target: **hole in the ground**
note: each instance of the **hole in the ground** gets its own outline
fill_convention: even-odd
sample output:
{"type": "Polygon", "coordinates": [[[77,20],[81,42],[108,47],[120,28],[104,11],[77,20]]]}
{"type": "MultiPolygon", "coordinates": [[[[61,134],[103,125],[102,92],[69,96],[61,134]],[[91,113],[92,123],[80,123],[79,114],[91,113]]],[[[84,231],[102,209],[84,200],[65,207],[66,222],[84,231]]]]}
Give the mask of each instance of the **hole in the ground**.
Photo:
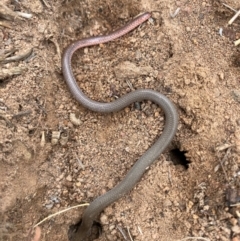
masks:
{"type": "MultiPolygon", "coordinates": [[[[100,223],[96,221],[94,221],[91,229],[91,233],[87,239],[85,239],[83,240],[90,241],[100,238],[99,237],[102,233],[102,227],[100,223]]],[[[77,233],[76,235],[76,233],[82,222],[82,220],[81,219],[78,223],[70,226],[68,232],[68,237],[69,241],[74,240],[72,239],[76,240],[77,233]]]]}
{"type": "Polygon", "coordinates": [[[170,150],[170,155],[172,162],[173,160],[174,165],[182,165],[187,169],[189,168],[189,164],[192,163],[188,160],[187,159],[185,155],[188,152],[186,151],[181,151],[177,148],[170,150]]]}

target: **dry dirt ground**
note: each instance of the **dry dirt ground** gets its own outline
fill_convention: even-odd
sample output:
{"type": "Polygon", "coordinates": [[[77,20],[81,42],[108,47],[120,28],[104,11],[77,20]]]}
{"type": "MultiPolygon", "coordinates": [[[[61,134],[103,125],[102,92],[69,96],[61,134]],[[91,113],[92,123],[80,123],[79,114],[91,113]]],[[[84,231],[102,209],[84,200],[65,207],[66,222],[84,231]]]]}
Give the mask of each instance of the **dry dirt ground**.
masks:
{"type": "MultiPolygon", "coordinates": [[[[138,1],[120,0],[116,1],[104,0],[95,1],[91,0],[33,0],[3,1],[5,5],[14,10],[32,14],[32,18],[18,18],[14,20],[1,20],[12,27],[0,26],[0,50],[2,55],[13,48],[17,49],[13,54],[19,54],[33,48],[31,55],[25,60],[0,64],[2,70],[18,67],[27,69],[19,75],[1,80],[0,87],[0,241],[30,240],[28,233],[31,227],[48,216],[75,205],[91,201],[111,188],[121,180],[140,155],[146,151],[160,134],[164,124],[164,116],[160,108],[148,101],[140,103],[140,107],[132,105],[119,112],[106,115],[92,112],[84,108],[73,99],[64,81],[61,71],[61,55],[64,48],[74,40],[107,33],[121,26],[138,14],[145,11],[153,11],[152,19],[130,33],[115,41],[77,51],[72,62],[74,73],[80,86],[89,97],[99,101],[109,102],[118,96],[122,96],[133,88],[149,88],[161,92],[175,103],[180,117],[177,133],[171,145],[146,172],[141,180],[131,192],[104,210],[100,217],[103,231],[98,241],[130,240],[128,229],[133,241],[148,240],[213,240],[240,240],[240,210],[238,204],[240,200],[239,180],[240,176],[240,49],[232,43],[240,37],[240,17],[230,26],[226,25],[234,14],[224,3],[235,9],[240,9],[239,0],[199,0],[144,0],[138,1]],[[75,115],[78,123],[74,123],[70,115],[75,115]]],[[[85,206],[63,213],[40,224],[41,240],[67,240],[68,226],[79,221],[85,206]]],[[[32,240],[39,241],[36,236],[32,240]]]]}

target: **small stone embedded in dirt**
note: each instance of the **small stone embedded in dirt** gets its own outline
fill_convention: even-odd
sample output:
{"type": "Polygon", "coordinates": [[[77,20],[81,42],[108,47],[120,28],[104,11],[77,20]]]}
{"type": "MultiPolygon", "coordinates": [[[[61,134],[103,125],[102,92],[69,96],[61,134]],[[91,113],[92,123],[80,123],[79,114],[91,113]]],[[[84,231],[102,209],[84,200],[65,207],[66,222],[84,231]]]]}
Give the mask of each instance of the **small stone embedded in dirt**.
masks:
{"type": "Polygon", "coordinates": [[[165,199],[163,203],[163,207],[166,208],[172,206],[172,202],[168,199],[165,199]]]}
{"type": "Polygon", "coordinates": [[[108,217],[104,214],[102,214],[100,218],[101,223],[104,224],[108,224],[108,217]]]}
{"type": "Polygon", "coordinates": [[[77,126],[81,125],[82,123],[82,122],[79,118],[78,119],[74,113],[70,113],[70,117],[69,117],[71,122],[73,122],[71,123],[77,126]]]}
{"type": "Polygon", "coordinates": [[[238,102],[240,103],[240,90],[233,90],[232,93],[233,98],[238,102]]]}
{"type": "Polygon", "coordinates": [[[114,229],[115,227],[115,225],[111,225],[109,228],[110,231],[114,229]]]}
{"type": "Polygon", "coordinates": [[[46,208],[48,209],[52,209],[54,205],[54,203],[52,202],[50,203],[45,205],[46,208]]]}
{"type": "Polygon", "coordinates": [[[52,131],[52,135],[51,140],[52,145],[56,145],[58,143],[61,133],[60,131],[52,131]]]}
{"type": "Polygon", "coordinates": [[[240,234],[240,226],[238,225],[236,225],[231,228],[231,229],[234,234],[240,234]]]}
{"type": "Polygon", "coordinates": [[[230,221],[230,223],[234,226],[238,224],[238,220],[235,218],[231,218],[230,221]]]}
{"type": "Polygon", "coordinates": [[[228,188],[226,191],[226,200],[229,206],[231,206],[232,205],[240,202],[240,188],[228,188]]]}
{"type": "Polygon", "coordinates": [[[68,188],[72,188],[73,186],[73,182],[69,181],[66,180],[63,184],[64,186],[68,188]]]}
{"type": "Polygon", "coordinates": [[[120,80],[124,80],[130,78],[136,78],[143,75],[148,75],[153,72],[154,72],[153,68],[150,66],[138,66],[131,62],[127,61],[123,62],[114,67],[114,71],[117,79],[120,80]]]}
{"type": "Polygon", "coordinates": [[[67,196],[68,194],[68,190],[64,189],[62,192],[63,197],[64,196],[67,196]]]}
{"type": "Polygon", "coordinates": [[[72,176],[70,175],[69,174],[66,178],[67,181],[72,182],[72,176]]]}
{"type": "Polygon", "coordinates": [[[78,187],[80,187],[82,185],[81,182],[77,182],[74,184],[78,187]]]}

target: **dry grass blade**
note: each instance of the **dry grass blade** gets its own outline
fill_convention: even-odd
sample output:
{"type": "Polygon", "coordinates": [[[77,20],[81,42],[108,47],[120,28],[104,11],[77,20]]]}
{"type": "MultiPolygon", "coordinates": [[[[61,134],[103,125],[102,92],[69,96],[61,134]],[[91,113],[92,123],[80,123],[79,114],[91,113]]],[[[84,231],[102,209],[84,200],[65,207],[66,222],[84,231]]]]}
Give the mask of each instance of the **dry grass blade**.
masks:
{"type": "Polygon", "coordinates": [[[86,203],[84,204],[77,205],[63,210],[62,210],[47,217],[42,220],[35,225],[34,224],[34,228],[38,226],[44,222],[58,215],[68,211],[72,209],[78,208],[79,207],[88,206],[89,204],[90,203],[86,203]]]}
{"type": "Polygon", "coordinates": [[[51,8],[50,4],[45,0],[42,0],[42,1],[47,8],[51,8]]]}
{"type": "Polygon", "coordinates": [[[194,240],[199,241],[197,240],[210,241],[210,239],[201,237],[186,237],[186,238],[179,240],[181,241],[194,240]]]}
{"type": "Polygon", "coordinates": [[[229,206],[234,207],[240,206],[240,203],[235,203],[237,204],[232,204],[229,206]]]}
{"type": "Polygon", "coordinates": [[[33,51],[32,47],[31,49],[29,49],[23,53],[21,54],[6,58],[3,60],[2,59],[2,63],[6,64],[6,63],[18,61],[28,58],[32,53],[33,51]]]}
{"type": "Polygon", "coordinates": [[[121,227],[117,225],[117,229],[119,230],[122,235],[124,239],[124,240],[129,241],[125,232],[121,227]]]}
{"type": "Polygon", "coordinates": [[[231,25],[237,18],[240,14],[240,10],[238,11],[237,11],[233,17],[229,20],[228,24],[231,25]]]}
{"type": "Polygon", "coordinates": [[[0,3],[0,17],[1,17],[7,20],[14,20],[14,19],[19,17],[16,13],[2,3],[0,3]]]}
{"type": "Polygon", "coordinates": [[[31,19],[33,15],[28,13],[18,12],[16,12],[17,15],[21,17],[29,19],[30,17],[31,19]]]}
{"type": "Polygon", "coordinates": [[[181,9],[181,8],[178,7],[175,11],[174,13],[170,13],[170,16],[173,18],[175,18],[179,13],[181,9]]]}
{"type": "Polygon", "coordinates": [[[4,69],[0,69],[0,81],[6,79],[15,75],[19,75],[28,68],[22,67],[12,67],[14,68],[4,69]]]}
{"type": "Polygon", "coordinates": [[[237,12],[235,9],[228,5],[224,3],[223,4],[224,6],[235,12],[237,12]]]}
{"type": "Polygon", "coordinates": [[[32,14],[20,12],[15,12],[6,6],[4,4],[0,3],[0,17],[2,17],[4,19],[9,20],[13,20],[20,17],[27,18],[31,18],[32,16],[32,14]]]}
{"type": "Polygon", "coordinates": [[[28,115],[32,113],[32,111],[30,110],[25,110],[27,111],[22,111],[12,116],[12,118],[16,118],[28,115]]]}
{"type": "Polygon", "coordinates": [[[129,227],[127,227],[128,234],[129,236],[131,241],[133,241],[130,231],[129,227]]]}

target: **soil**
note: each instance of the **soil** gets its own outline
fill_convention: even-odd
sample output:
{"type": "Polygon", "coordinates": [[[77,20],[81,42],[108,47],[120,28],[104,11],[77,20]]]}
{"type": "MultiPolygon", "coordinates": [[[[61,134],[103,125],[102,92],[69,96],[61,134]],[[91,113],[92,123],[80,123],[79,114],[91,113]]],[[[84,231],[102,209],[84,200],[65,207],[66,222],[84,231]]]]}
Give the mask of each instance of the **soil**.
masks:
{"type": "Polygon", "coordinates": [[[98,241],[131,240],[164,240],[240,240],[240,192],[239,188],[240,168],[240,49],[232,43],[240,37],[240,17],[231,25],[227,24],[234,14],[224,3],[235,9],[240,7],[238,0],[206,0],[202,1],[170,0],[113,1],[73,0],[33,0],[3,1],[10,9],[33,14],[32,18],[18,18],[8,22],[12,28],[0,26],[0,53],[14,48],[18,50],[15,55],[33,48],[31,56],[22,61],[1,64],[2,70],[18,66],[28,69],[20,75],[4,79],[0,84],[0,240],[8,241],[22,240],[66,240],[69,226],[78,222],[85,208],[76,208],[58,215],[40,224],[32,239],[28,235],[31,228],[46,217],[72,206],[90,202],[113,187],[122,179],[133,164],[151,145],[160,134],[164,126],[164,115],[160,108],[149,101],[132,105],[117,113],[105,115],[87,110],[74,100],[65,84],[61,71],[61,55],[65,47],[76,39],[108,33],[121,26],[141,12],[152,11],[152,19],[125,36],[112,42],[78,50],[74,56],[72,63],[74,73],[82,90],[91,98],[98,101],[109,102],[135,89],[148,88],[161,92],[174,102],[179,114],[178,131],[171,145],[145,173],[141,180],[131,192],[104,210],[99,219],[104,230],[98,241]]]}

